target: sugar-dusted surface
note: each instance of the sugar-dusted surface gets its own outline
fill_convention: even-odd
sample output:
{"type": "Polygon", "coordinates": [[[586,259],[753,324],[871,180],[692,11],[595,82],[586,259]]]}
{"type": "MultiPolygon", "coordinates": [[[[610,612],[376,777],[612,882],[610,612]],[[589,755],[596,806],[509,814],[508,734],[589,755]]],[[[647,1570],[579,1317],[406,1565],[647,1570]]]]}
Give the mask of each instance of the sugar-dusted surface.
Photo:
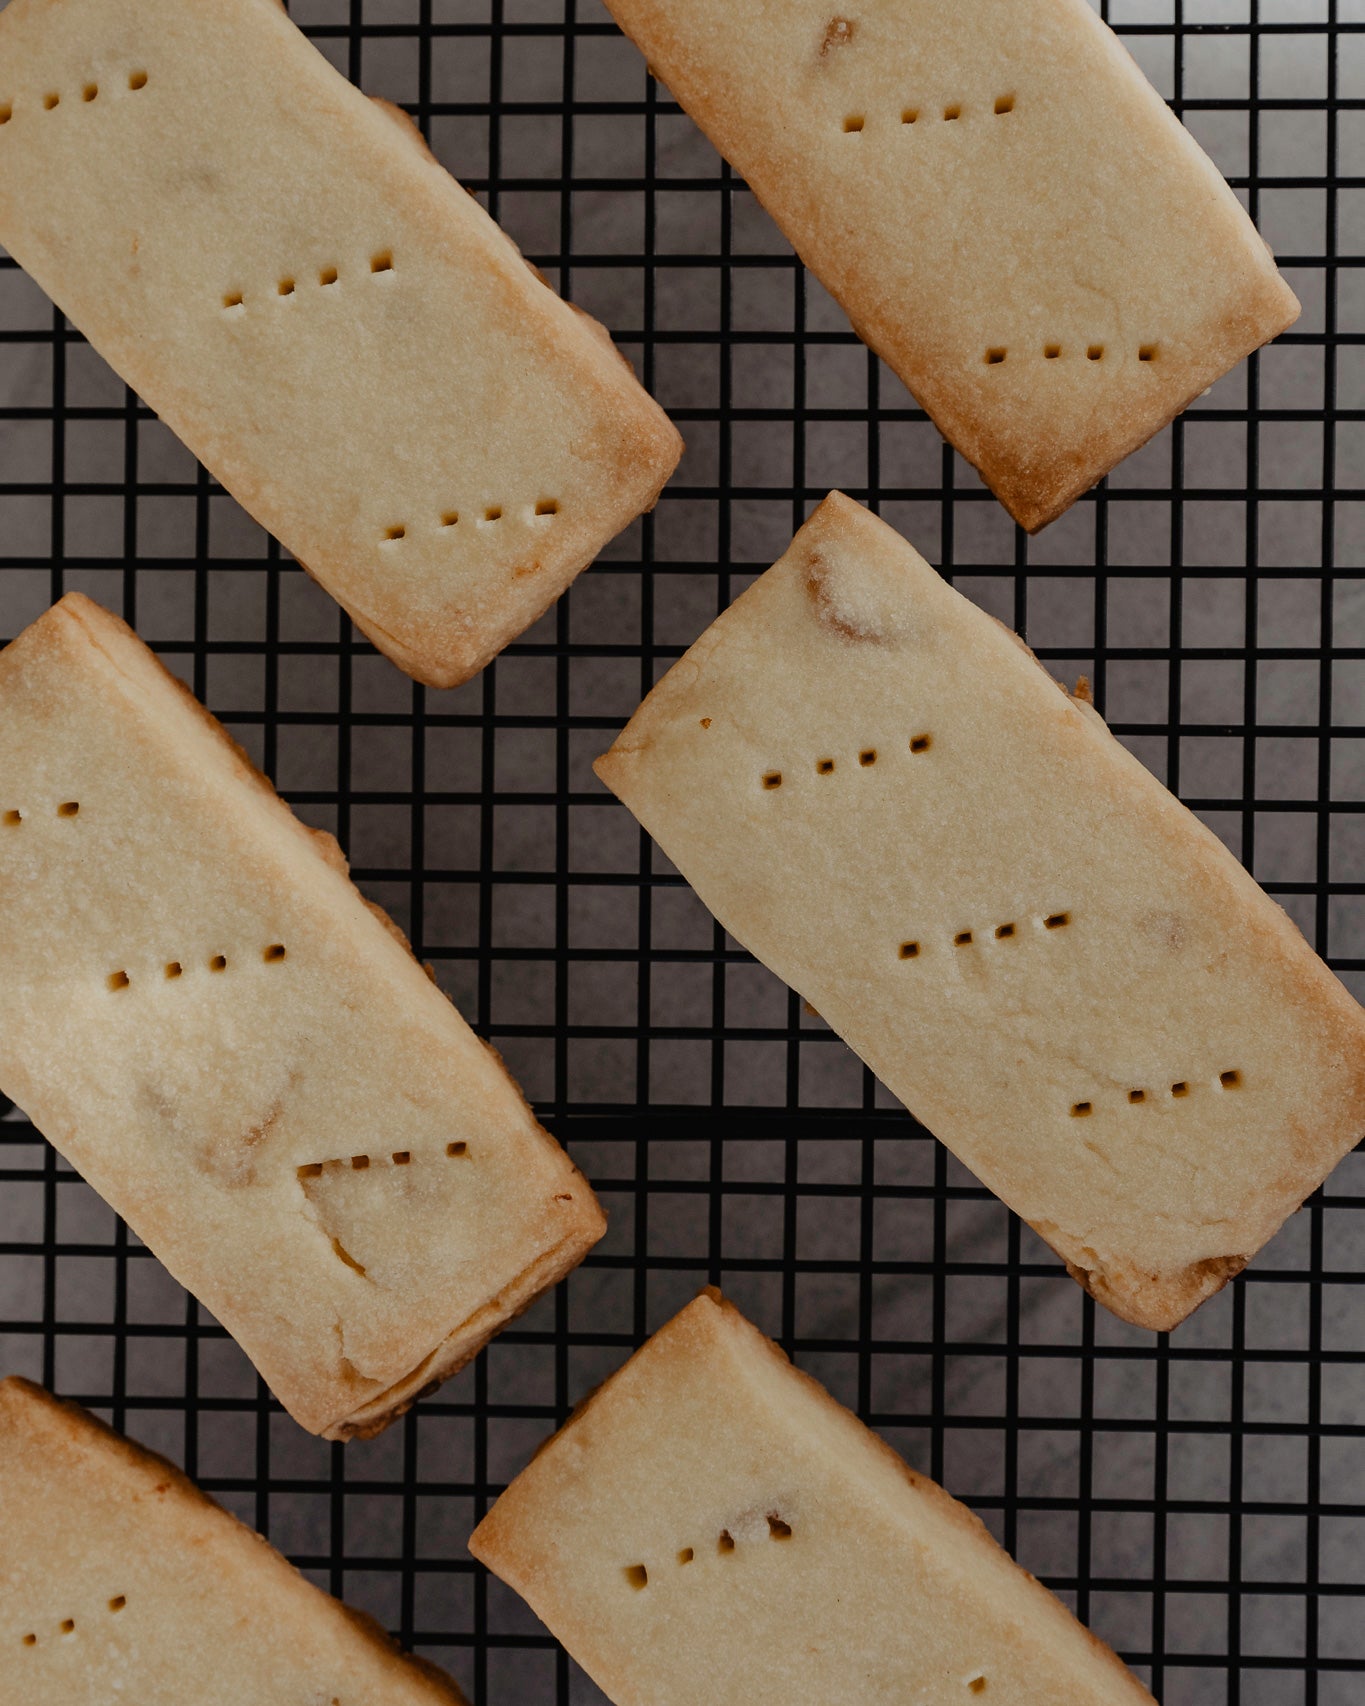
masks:
{"type": "Polygon", "coordinates": [[[114,1434],[79,1407],[60,1404],[40,1388],[19,1379],[0,1382],[0,1442],[6,1466],[0,1493],[0,1646],[6,1695],[29,1706],[101,1706],[110,1699],[173,1700],[180,1706],[211,1706],[227,1693],[240,1706],[272,1706],[282,1698],[322,1701],[378,1697],[395,1706],[467,1706],[462,1695],[434,1671],[402,1658],[379,1628],[318,1592],[265,1543],[208,1499],[164,1459],[114,1434]]]}
{"type": "Polygon", "coordinates": [[[213,721],[122,622],[74,592],[0,653],[1,874],[7,922],[0,944],[0,1080],[9,1096],[185,1285],[223,1321],[292,1416],[307,1429],[337,1440],[376,1431],[456,1368],[600,1239],[605,1223],[586,1183],[533,1117],[515,1085],[410,953],[401,933],[352,886],[334,840],[301,824],[213,721]]]}
{"type": "Polygon", "coordinates": [[[1151,1695],[1042,1588],[1012,1563],[967,1509],[910,1467],[710,1288],[685,1308],[593,1396],[512,1484],[470,1540],[473,1554],[523,1596],[619,1706],[778,1706],[793,1700],[841,1699],[853,1706],[955,1706],[972,1694],[1000,1695],[1019,1706],[1153,1706],[1151,1695]]]}
{"type": "Polygon", "coordinates": [[[803,525],[782,557],[715,621],[657,686],[594,768],[680,870],[725,930],[796,991],[919,1119],[1051,1245],[1095,1298],[1135,1325],[1168,1332],[1239,1271],[1365,1135],[1365,1012],[1224,846],[1117,742],[1086,698],[1068,695],[1010,631],[954,590],[885,522],[837,491],[803,525]]]}
{"type": "Polygon", "coordinates": [[[212,1],[187,10],[170,0],[11,0],[0,21],[0,238],[41,287],[247,510],[317,576],[376,645],[415,678],[445,687],[466,680],[541,614],[611,538],[652,505],[682,450],[678,436],[598,325],[563,303],[430,151],[402,111],[370,101],[310,46],[275,0],[212,1]]]}
{"type": "Polygon", "coordinates": [[[867,1],[832,16],[828,0],[733,6],[726,0],[609,0],[612,12],[663,83],[741,177],[853,324],[1022,525],[1036,532],[1257,348],[1294,324],[1301,307],[1228,185],[1086,0],[867,1]]]}

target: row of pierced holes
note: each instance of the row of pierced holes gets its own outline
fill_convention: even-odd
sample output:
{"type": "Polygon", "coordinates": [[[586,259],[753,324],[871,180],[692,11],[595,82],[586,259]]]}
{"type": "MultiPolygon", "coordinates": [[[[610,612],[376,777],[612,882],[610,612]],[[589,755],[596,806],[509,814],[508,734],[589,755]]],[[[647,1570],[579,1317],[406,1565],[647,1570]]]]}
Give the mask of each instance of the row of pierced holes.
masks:
{"type": "MultiPolygon", "coordinates": [[[[392,253],[385,251],[371,256],[370,271],[371,275],[391,275],[395,272],[392,253]]],[[[279,298],[293,298],[297,292],[298,282],[294,276],[285,276],[278,281],[275,294],[279,298]]],[[[328,266],[319,270],[317,281],[319,287],[324,288],[336,285],[340,277],[338,266],[328,266]]],[[[245,310],[245,294],[239,290],[224,295],[223,306],[225,311],[245,310]]]]}
{"type": "MultiPolygon", "coordinates": [[[[1006,348],[997,346],[986,349],[984,360],[986,365],[1000,365],[1006,362],[1009,353],[1006,348]]],[[[1136,357],[1140,363],[1152,363],[1158,359],[1158,347],[1154,344],[1144,344],[1139,346],[1136,357]]],[[[1063,356],[1063,346],[1058,343],[1049,343],[1043,346],[1043,355],[1045,360],[1057,360],[1063,356]]],[[[1086,358],[1092,362],[1102,361],[1106,352],[1103,344],[1089,344],[1086,348],[1086,358]]]]}
{"type": "MultiPolygon", "coordinates": [[[[843,127],[845,134],[860,134],[865,130],[866,119],[864,114],[853,114],[844,119],[843,127]]],[[[1014,111],[1016,98],[1012,95],[1002,95],[996,99],[993,109],[994,116],[1004,116],[1014,111]]],[[[963,117],[964,107],[962,103],[950,103],[942,110],[942,120],[948,122],[957,121],[963,117]]],[[[921,110],[917,108],[904,108],[901,114],[901,125],[915,125],[921,118],[921,110]]]]}
{"type": "MultiPolygon", "coordinates": [[[[774,1511],[767,1516],[769,1539],[777,1541],[787,1541],[793,1536],[791,1526],[774,1511]]],[[[649,1583],[648,1569],[642,1562],[624,1567],[623,1573],[628,1584],[637,1591],[645,1589],[649,1583]]],[[[728,1530],[722,1530],[717,1540],[716,1550],[719,1555],[729,1555],[736,1550],[736,1542],[728,1530]]],[[[689,1546],[682,1549],[677,1555],[677,1565],[682,1566],[692,1563],[696,1555],[694,1548],[689,1546]]]]}
{"type": "MultiPolygon", "coordinates": [[[[1069,926],[1072,916],[1065,911],[1041,917],[1038,921],[1046,931],[1052,931],[1069,926]]],[[[995,939],[1004,940],[1016,937],[1018,933],[1017,922],[1008,922],[995,926],[993,933],[995,939]]],[[[921,953],[921,944],[916,941],[901,942],[899,949],[899,958],[905,960],[917,958],[921,953]]],[[[971,929],[957,932],[953,939],[954,946],[959,947],[973,944],[978,938],[971,929]]]]}
{"type": "MultiPolygon", "coordinates": [[[[129,73],[127,85],[131,91],[138,91],[146,87],[149,75],[140,69],[129,73]]],[[[84,103],[94,102],[100,94],[99,84],[92,81],[82,85],[81,98],[84,103]]],[[[42,109],[49,112],[56,109],[62,102],[59,91],[49,91],[42,99],[42,109]]],[[[8,123],[14,115],[12,103],[0,103],[0,125],[8,123]]]]}
{"type": "MultiPolygon", "coordinates": [[[[285,946],[281,943],[273,943],[263,949],[261,957],[265,963],[279,963],[287,957],[285,946]]],[[[123,969],[110,974],[107,981],[109,990],[116,992],[128,988],[131,982],[129,974],[123,969]]],[[[163,977],[168,980],[177,979],[183,975],[185,965],[177,959],[166,963],[163,977]]],[[[211,956],[207,963],[209,971],[216,973],[226,971],[229,962],[226,955],[220,953],[211,956]]]]}
{"type": "MultiPolygon", "coordinates": [[[[557,500],[543,498],[535,504],[533,512],[534,518],[547,518],[560,514],[560,506],[557,500]]],[[[504,519],[506,512],[502,506],[490,505],[485,508],[481,517],[477,518],[477,524],[492,524],[504,519]]],[[[394,543],[407,538],[408,528],[400,524],[387,528],[384,534],[384,543],[394,543]]],[[[444,529],[456,526],[462,520],[459,512],[452,510],[443,513],[440,519],[440,527],[444,529]]]]}
{"type": "MultiPolygon", "coordinates": [[[[1239,1070],[1231,1069],[1220,1072],[1216,1086],[1221,1090],[1234,1090],[1242,1087],[1242,1078],[1239,1070]]],[[[1127,1092],[1127,1102],[1135,1106],[1155,1099],[1160,1092],[1150,1092],[1145,1089],[1132,1089],[1127,1092]]],[[[1170,1085],[1170,1097],[1178,1099],[1188,1096],[1195,1087],[1190,1081],[1178,1081],[1170,1085]]],[[[1071,1117],[1088,1117],[1095,1111],[1091,1101],[1080,1101],[1071,1106],[1071,1117]]]]}
{"type": "MultiPolygon", "coordinates": [[[[26,821],[24,815],[20,810],[12,808],[4,811],[1,820],[5,826],[16,827],[26,821]]],[[[78,801],[67,801],[59,804],[56,809],[56,815],[63,818],[73,818],[78,815],[80,808],[78,801]]]]}
{"type": "MultiPolygon", "coordinates": [[[[926,733],[911,738],[908,744],[912,753],[919,754],[929,750],[932,744],[932,737],[926,733]]],[[[782,787],[784,778],[782,771],[769,771],[762,776],[763,789],[770,790],[782,787]]],[[[878,751],[874,748],[865,748],[858,753],[858,765],[863,768],[870,768],[878,762],[878,751]]],[[[834,773],[836,769],[836,760],[832,757],[822,757],[815,762],[815,770],[818,775],[825,776],[834,773]]],[[[704,719],[704,724],[710,720],[704,719]]]]}
{"type": "MultiPolygon", "coordinates": [[[[108,1613],[115,1614],[123,1610],[127,1603],[126,1596],[121,1594],[110,1599],[107,1603],[108,1613]]],[[[66,1618],[59,1623],[58,1630],[61,1635],[66,1636],[74,1633],[76,1626],[75,1618],[66,1618]]],[[[39,1645],[38,1633],[30,1631],[22,1636],[21,1644],[30,1648],[39,1645]]]]}
{"type": "MultiPolygon", "coordinates": [[[[342,1169],[347,1167],[356,1171],[368,1170],[372,1165],[386,1165],[385,1158],[361,1154],[349,1158],[302,1165],[297,1169],[297,1175],[300,1179],[320,1177],[326,1169],[342,1169]]],[[[464,1141],[451,1141],[445,1147],[445,1156],[449,1158],[460,1158],[468,1155],[468,1144],[464,1141]]],[[[387,1163],[397,1166],[410,1165],[413,1159],[411,1151],[392,1152],[387,1163]]]]}

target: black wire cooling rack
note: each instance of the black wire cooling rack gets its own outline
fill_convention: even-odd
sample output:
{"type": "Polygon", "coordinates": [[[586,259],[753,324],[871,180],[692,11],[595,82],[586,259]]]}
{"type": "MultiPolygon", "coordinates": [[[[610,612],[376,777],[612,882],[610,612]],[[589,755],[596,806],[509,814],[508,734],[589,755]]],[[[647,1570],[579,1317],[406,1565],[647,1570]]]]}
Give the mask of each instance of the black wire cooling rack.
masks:
{"type": "Polygon", "coordinates": [[[1359,994],[1365,983],[1365,0],[1110,0],[1104,12],[1245,198],[1306,305],[1300,326],[1237,372],[1038,540],[1026,539],[931,429],[592,0],[293,0],[292,13],[343,72],[414,113],[441,159],[482,198],[564,292],[606,321],[688,439],[687,459],[663,499],[550,614],[471,685],[443,695],[400,677],[194,463],[8,260],[0,257],[0,628],[8,637],[73,586],[124,613],[244,743],[304,817],[337,832],[364,890],[391,910],[593,1179],[613,1219],[599,1252],[462,1374],[372,1443],[328,1447],[284,1418],[233,1344],[12,1109],[0,1124],[0,1364],[81,1399],[184,1467],[309,1572],[453,1671],[481,1706],[578,1706],[601,1698],[517,1601],[471,1562],[463,1543],[497,1491],[577,1399],[703,1283],[718,1282],[842,1399],[960,1498],[1134,1665],[1168,1706],[1362,1706],[1365,1671],[1365,1154],[1354,1154],[1240,1281],[1168,1339],[1123,1326],[1082,1296],[1046,1249],[885,1096],[820,1022],[727,938],[587,768],[659,673],[784,545],[829,486],[869,500],[970,595],[1024,633],[1058,675],[1086,674],[1120,736],[1234,848],[1359,994]]]}

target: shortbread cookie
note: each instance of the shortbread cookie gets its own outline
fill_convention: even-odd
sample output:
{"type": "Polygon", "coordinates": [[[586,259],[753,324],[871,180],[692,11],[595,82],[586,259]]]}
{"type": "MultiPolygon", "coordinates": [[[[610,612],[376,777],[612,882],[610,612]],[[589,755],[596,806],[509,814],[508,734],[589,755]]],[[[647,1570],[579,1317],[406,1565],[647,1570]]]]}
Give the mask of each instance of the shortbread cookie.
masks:
{"type": "Polygon", "coordinates": [[[207,1497],[168,1462],[112,1432],[88,1412],[13,1377],[0,1386],[0,1699],[27,1706],[225,1706],[354,1706],[466,1706],[460,1690],[433,1667],[403,1655],[380,1627],[312,1586],[272,1547],[207,1497]]]}
{"type": "Polygon", "coordinates": [[[334,840],[303,827],[211,718],[122,622],[73,593],[0,655],[0,1086],[237,1340],[298,1422],[333,1439],[374,1432],[473,1356],[491,1336],[580,1260],[605,1228],[590,1187],[534,1118],[494,1053],[477,1039],[411,953],[397,928],[354,889],[334,840]]]}
{"type": "Polygon", "coordinates": [[[732,935],[802,994],[929,1129],[1052,1245],[1096,1298],[1133,1323],[1167,1330],[1236,1273],[1365,1132],[1365,1014],[1225,847],[1113,739],[1095,711],[1058,689],[1017,638],[954,592],[895,532],[838,493],[805,523],[787,554],[734,603],[660,682],[597,768],[732,935]]]}
{"type": "Polygon", "coordinates": [[[606,0],[657,74],[762,201],[806,264],[843,306],[859,335],[884,359],[1022,525],[1039,529],[1242,359],[1295,321],[1300,307],[1232,191],[1086,0],[869,0],[840,14],[829,0],[606,0]]]}
{"type": "Polygon", "coordinates": [[[597,324],[559,299],[476,202],[438,165],[402,112],[369,102],[309,44],[273,0],[13,0],[0,13],[0,241],[227,489],[311,570],[380,649],[416,678],[443,687],[465,680],[540,615],[613,536],[653,502],[680,455],[680,439],[597,324]]]}
{"type": "Polygon", "coordinates": [[[472,1536],[470,1550],[522,1596],[617,1706],[963,1706],[979,1697],[1021,1706],[1152,1706],[1151,1697],[1116,1657],[999,1547],[975,1516],[902,1460],[711,1289],[683,1310],[599,1389],[510,1486],[472,1536]]]}

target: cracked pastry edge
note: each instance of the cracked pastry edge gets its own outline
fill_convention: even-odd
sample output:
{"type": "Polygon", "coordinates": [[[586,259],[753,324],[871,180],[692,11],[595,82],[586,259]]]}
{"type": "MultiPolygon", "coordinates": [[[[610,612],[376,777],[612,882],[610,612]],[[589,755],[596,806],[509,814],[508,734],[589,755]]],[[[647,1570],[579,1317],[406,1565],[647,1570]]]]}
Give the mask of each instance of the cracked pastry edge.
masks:
{"type": "Polygon", "coordinates": [[[322,1438],[339,1441],[373,1438],[417,1402],[467,1365],[491,1339],[574,1269],[606,1230],[605,1217],[591,1196],[579,1206],[580,1225],[536,1259],[497,1294],[456,1327],[427,1356],[399,1380],[356,1406],[346,1415],[318,1429],[322,1438]]]}

